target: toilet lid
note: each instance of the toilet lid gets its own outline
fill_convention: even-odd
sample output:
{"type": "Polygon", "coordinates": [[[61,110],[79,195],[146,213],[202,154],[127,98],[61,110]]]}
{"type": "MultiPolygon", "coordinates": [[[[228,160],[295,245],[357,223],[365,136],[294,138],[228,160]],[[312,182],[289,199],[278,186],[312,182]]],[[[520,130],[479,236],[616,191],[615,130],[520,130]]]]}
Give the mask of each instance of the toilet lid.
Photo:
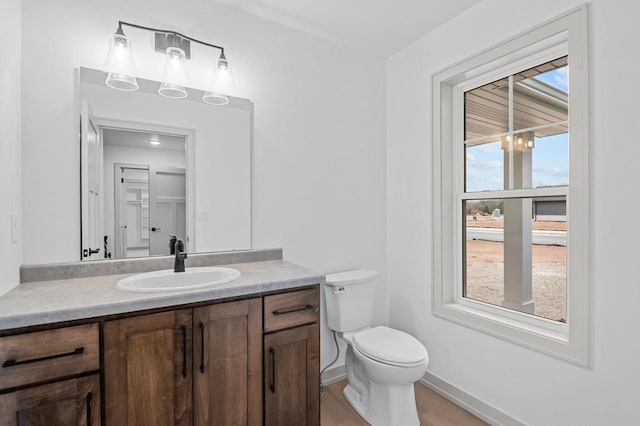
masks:
{"type": "Polygon", "coordinates": [[[425,360],[428,356],[426,348],[416,339],[412,336],[403,332],[383,326],[378,326],[355,334],[353,337],[354,346],[365,356],[384,363],[403,366],[412,366],[425,360]]]}

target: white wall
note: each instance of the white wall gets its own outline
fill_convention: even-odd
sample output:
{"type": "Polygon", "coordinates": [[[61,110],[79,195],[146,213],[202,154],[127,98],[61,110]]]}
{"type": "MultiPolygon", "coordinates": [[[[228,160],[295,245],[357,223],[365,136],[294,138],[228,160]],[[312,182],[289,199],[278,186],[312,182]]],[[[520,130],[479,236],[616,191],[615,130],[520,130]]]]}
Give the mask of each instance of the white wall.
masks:
{"type": "MultiPolygon", "coordinates": [[[[253,242],[255,248],[282,247],[287,260],[324,272],[363,267],[381,272],[376,300],[376,322],[387,323],[386,276],[385,64],[383,60],[365,55],[338,45],[208,1],[128,1],[68,0],[53,2],[41,0],[23,4],[23,171],[24,185],[25,263],[72,261],[77,253],[72,247],[79,238],[79,215],[77,131],[73,114],[76,98],[73,69],[81,66],[100,68],[105,57],[108,37],[115,31],[118,20],[174,29],[189,35],[224,46],[238,85],[237,95],[255,101],[253,176],[253,242]],[[54,49],[46,44],[51,40],[68,48],[54,49]]],[[[162,64],[146,45],[135,45],[134,51],[141,76],[157,80],[162,64]]],[[[328,333],[323,326],[323,364],[332,358],[333,350],[328,333]]],[[[204,81],[195,73],[191,73],[195,81],[204,81]]]]}
{"type": "Polygon", "coordinates": [[[431,313],[431,251],[430,146],[430,77],[434,72],[572,8],[582,2],[575,0],[546,0],[532,1],[486,0],[389,58],[387,62],[388,172],[388,272],[391,325],[415,333],[427,347],[431,356],[430,372],[529,425],[621,425],[640,424],[640,414],[637,409],[640,349],[640,311],[637,306],[640,295],[637,261],[638,233],[634,226],[640,207],[638,192],[640,146],[635,137],[640,88],[634,83],[640,64],[637,24],[640,5],[632,0],[593,0],[590,6],[591,138],[591,265],[583,265],[591,271],[591,366],[582,368],[434,317],[431,313]]]}
{"type": "Polygon", "coordinates": [[[12,243],[10,214],[15,214],[19,220],[20,214],[20,107],[20,76],[21,62],[20,41],[21,13],[19,0],[0,0],[0,26],[10,35],[10,39],[0,44],[0,121],[0,156],[2,163],[0,170],[0,269],[2,277],[0,281],[0,295],[17,285],[19,281],[19,268],[21,261],[21,242],[12,243]]]}

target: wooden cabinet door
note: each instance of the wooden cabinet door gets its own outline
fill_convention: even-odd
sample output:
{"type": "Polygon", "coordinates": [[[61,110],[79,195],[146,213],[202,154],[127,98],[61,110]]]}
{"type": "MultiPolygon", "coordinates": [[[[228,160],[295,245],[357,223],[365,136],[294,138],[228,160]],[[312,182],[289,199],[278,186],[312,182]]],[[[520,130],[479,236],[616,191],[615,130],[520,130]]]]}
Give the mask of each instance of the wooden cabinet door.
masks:
{"type": "Polygon", "coordinates": [[[187,426],[192,424],[192,378],[191,369],[192,327],[190,310],[181,310],[141,316],[106,322],[104,328],[105,423],[112,426],[187,426]]]}
{"type": "Polygon", "coordinates": [[[195,385],[194,410],[195,426],[234,425],[243,425],[262,426],[262,299],[257,298],[196,308],[193,312],[194,357],[193,370],[195,385]]]}
{"type": "Polygon", "coordinates": [[[319,324],[308,325],[270,334],[264,337],[264,383],[265,425],[270,426],[280,425],[284,426],[319,425],[320,421],[319,408],[320,401],[319,392],[319,324]]]}
{"type": "Polygon", "coordinates": [[[100,395],[99,374],[89,376],[56,382],[44,385],[31,387],[5,394],[0,395],[0,426],[100,426],[100,395]]]}

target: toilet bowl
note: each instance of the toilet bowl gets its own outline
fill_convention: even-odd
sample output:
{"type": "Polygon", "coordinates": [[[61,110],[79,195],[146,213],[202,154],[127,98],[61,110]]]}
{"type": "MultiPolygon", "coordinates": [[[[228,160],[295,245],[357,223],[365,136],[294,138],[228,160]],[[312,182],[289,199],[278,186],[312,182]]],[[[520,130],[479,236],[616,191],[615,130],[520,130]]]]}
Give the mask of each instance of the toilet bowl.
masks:
{"type": "Polygon", "coordinates": [[[348,384],[343,391],[344,396],[356,411],[369,423],[374,426],[420,426],[415,402],[414,383],[422,377],[426,371],[429,360],[426,348],[414,337],[404,332],[383,326],[372,327],[373,283],[377,275],[375,271],[357,270],[327,275],[325,289],[325,295],[329,327],[336,332],[341,339],[347,343],[345,362],[348,384]]]}
{"type": "Polygon", "coordinates": [[[343,391],[344,396],[359,414],[370,424],[376,426],[416,426],[420,424],[415,403],[414,382],[420,379],[427,370],[428,354],[423,345],[410,335],[387,327],[379,326],[348,334],[342,334],[342,339],[347,342],[346,370],[349,383],[343,391]]]}

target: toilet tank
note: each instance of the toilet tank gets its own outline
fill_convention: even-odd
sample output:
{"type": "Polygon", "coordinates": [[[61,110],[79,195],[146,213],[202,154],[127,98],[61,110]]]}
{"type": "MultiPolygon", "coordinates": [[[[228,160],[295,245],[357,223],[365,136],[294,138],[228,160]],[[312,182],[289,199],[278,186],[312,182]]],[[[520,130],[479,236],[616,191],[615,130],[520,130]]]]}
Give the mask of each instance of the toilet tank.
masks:
{"type": "Polygon", "coordinates": [[[324,288],[328,325],[330,329],[343,332],[355,330],[371,325],[373,313],[373,284],[378,274],[376,271],[366,270],[353,270],[327,275],[324,288]]]}

